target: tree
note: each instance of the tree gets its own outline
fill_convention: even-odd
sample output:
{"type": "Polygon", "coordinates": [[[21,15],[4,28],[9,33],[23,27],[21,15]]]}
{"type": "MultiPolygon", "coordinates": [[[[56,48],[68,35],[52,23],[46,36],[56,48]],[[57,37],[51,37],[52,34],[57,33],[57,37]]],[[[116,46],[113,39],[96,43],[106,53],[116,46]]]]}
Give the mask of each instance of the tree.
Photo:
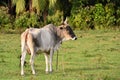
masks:
{"type": "Polygon", "coordinates": [[[26,11],[29,11],[31,14],[33,12],[40,16],[42,16],[44,20],[45,21],[48,14],[48,10],[51,9],[55,8],[53,9],[55,10],[59,10],[63,12],[63,20],[65,20],[67,16],[70,16],[72,6],[71,1],[67,0],[62,1],[64,0],[5,0],[0,2],[5,2],[7,5],[9,9],[9,11],[8,9],[9,14],[16,16],[16,14],[19,15],[26,11]]]}
{"type": "Polygon", "coordinates": [[[72,3],[68,0],[63,0],[65,1],[61,0],[57,0],[57,2],[56,2],[58,6],[58,9],[62,11],[63,13],[63,21],[65,21],[66,17],[69,16],[70,16],[72,5],[72,3]]]}

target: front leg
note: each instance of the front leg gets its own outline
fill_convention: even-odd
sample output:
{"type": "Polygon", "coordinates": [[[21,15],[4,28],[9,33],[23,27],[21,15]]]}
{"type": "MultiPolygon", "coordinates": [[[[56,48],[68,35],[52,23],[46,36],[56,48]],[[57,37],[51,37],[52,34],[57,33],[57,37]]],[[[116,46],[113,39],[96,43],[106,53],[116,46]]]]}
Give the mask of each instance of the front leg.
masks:
{"type": "Polygon", "coordinates": [[[55,50],[51,49],[50,54],[49,65],[50,63],[50,72],[52,72],[52,63],[54,51],[55,50]]]}
{"type": "Polygon", "coordinates": [[[50,72],[48,70],[49,59],[49,55],[46,53],[44,53],[46,65],[46,71],[45,69],[46,73],[50,72]]]}

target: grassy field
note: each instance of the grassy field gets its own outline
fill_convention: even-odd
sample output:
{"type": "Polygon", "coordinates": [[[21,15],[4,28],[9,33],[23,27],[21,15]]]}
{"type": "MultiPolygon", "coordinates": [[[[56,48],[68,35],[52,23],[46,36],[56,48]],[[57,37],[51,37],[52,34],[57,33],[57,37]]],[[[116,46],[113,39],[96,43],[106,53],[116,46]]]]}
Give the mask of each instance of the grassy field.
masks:
{"type": "Polygon", "coordinates": [[[70,41],[64,42],[59,50],[59,57],[58,70],[56,70],[56,53],[55,53],[53,61],[53,65],[54,71],[52,74],[45,74],[45,62],[43,54],[39,54],[35,59],[35,69],[37,74],[36,75],[32,75],[30,66],[29,61],[29,55],[27,55],[26,62],[27,60],[27,64],[25,68],[25,76],[21,76],[20,74],[19,59],[19,55],[21,54],[20,45],[20,34],[0,34],[0,80],[120,80],[120,31],[76,31],[77,37],[78,35],[78,40],[74,41],[70,41]]]}

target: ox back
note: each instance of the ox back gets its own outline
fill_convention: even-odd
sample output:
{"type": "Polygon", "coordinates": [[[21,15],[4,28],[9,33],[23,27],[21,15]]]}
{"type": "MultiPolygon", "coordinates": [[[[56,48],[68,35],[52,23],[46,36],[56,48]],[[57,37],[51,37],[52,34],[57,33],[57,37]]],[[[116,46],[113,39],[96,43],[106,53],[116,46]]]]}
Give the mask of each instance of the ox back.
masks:
{"type": "Polygon", "coordinates": [[[40,50],[45,52],[49,52],[51,48],[52,49],[54,50],[58,49],[59,45],[59,44],[61,40],[57,35],[57,30],[55,26],[51,24],[47,25],[43,28],[39,29],[33,28],[29,29],[29,32],[33,37],[34,46],[37,51],[40,50]]]}

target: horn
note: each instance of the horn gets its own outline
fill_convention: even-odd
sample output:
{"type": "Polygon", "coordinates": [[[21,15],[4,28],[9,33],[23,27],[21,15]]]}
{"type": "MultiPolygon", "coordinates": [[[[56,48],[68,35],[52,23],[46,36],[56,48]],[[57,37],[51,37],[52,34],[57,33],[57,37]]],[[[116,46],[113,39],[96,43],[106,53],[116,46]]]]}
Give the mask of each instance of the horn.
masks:
{"type": "Polygon", "coordinates": [[[61,24],[64,25],[64,19],[62,19],[61,24]]]}
{"type": "Polygon", "coordinates": [[[61,21],[61,24],[64,24],[64,21],[61,21]]]}
{"type": "Polygon", "coordinates": [[[68,23],[68,19],[66,18],[64,22],[66,25],[68,23]]]}

